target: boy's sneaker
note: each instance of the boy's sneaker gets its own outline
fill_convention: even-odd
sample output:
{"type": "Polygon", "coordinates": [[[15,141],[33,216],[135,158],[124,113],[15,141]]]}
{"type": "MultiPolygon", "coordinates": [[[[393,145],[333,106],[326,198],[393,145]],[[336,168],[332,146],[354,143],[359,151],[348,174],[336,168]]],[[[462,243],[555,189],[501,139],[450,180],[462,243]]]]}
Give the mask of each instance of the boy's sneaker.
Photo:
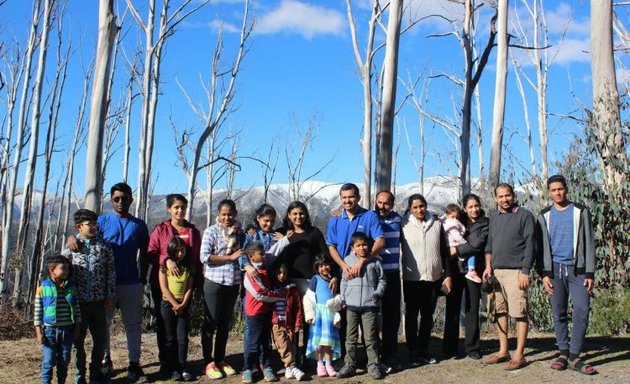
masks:
{"type": "Polygon", "coordinates": [[[305,374],[303,371],[298,368],[294,366],[295,367],[290,368],[286,368],[292,370],[293,378],[294,376],[297,381],[301,381],[305,374]]]}
{"type": "Polygon", "coordinates": [[[103,375],[108,376],[108,377],[112,375],[113,371],[113,365],[111,359],[106,359],[102,361],[101,372],[103,375]]]}
{"type": "Polygon", "coordinates": [[[337,378],[348,378],[355,375],[356,373],[356,369],[354,365],[350,364],[345,364],[337,373],[337,378]]]}
{"type": "Polygon", "coordinates": [[[236,374],[236,370],[230,366],[230,365],[225,362],[220,362],[220,363],[216,365],[218,366],[220,370],[222,370],[225,375],[227,376],[231,376],[236,374]]]}
{"type": "Polygon", "coordinates": [[[263,370],[263,376],[265,381],[270,382],[274,382],[278,381],[278,379],[275,375],[271,367],[265,367],[263,370]]]}
{"type": "Polygon", "coordinates": [[[208,377],[212,379],[219,379],[223,378],[223,373],[217,367],[214,362],[210,362],[205,368],[205,372],[208,377]]]}
{"type": "Polygon", "coordinates": [[[130,362],[130,363],[127,370],[127,377],[128,381],[138,383],[143,383],[147,381],[147,377],[145,376],[143,371],[139,364],[135,362],[130,362]]]}
{"type": "Polygon", "coordinates": [[[466,273],[465,277],[469,280],[470,280],[476,283],[481,284],[482,282],[481,278],[478,275],[475,270],[469,270],[468,273],[466,273]]]}
{"type": "Polygon", "coordinates": [[[176,370],[175,372],[174,370],[171,376],[171,380],[174,381],[179,381],[182,377],[182,376],[179,371],[176,370]]]}
{"type": "Polygon", "coordinates": [[[182,379],[185,381],[189,381],[193,378],[192,377],[191,373],[186,370],[183,370],[182,373],[182,379]]]}
{"type": "Polygon", "coordinates": [[[384,379],[383,378],[384,376],[377,364],[370,364],[367,368],[367,372],[369,376],[376,380],[384,379]]]}
{"type": "Polygon", "coordinates": [[[252,370],[248,369],[246,370],[244,370],[242,374],[242,383],[252,383],[253,381],[253,374],[252,370]]]}

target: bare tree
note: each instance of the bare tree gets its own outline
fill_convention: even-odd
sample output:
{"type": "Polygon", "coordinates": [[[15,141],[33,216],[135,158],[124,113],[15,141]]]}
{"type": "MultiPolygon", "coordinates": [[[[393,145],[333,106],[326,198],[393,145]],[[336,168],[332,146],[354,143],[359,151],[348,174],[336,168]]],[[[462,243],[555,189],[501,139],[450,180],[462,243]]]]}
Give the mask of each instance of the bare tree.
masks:
{"type": "Polygon", "coordinates": [[[489,180],[492,187],[496,186],[500,182],[501,160],[501,153],[502,147],[506,97],[508,41],[507,27],[508,15],[508,0],[498,0],[498,39],[497,54],[496,75],[492,133],[489,180]]]}
{"type": "Polygon", "coordinates": [[[591,48],[593,101],[592,124],[599,142],[600,154],[603,166],[604,185],[607,191],[613,191],[622,183],[628,181],[624,178],[628,168],[628,163],[620,117],[619,97],[617,89],[612,33],[613,29],[612,10],[612,0],[591,1],[591,48]]]}
{"type": "Polygon", "coordinates": [[[277,142],[278,138],[277,135],[273,135],[270,140],[270,142],[265,161],[261,165],[261,169],[263,177],[263,202],[266,203],[268,202],[270,186],[273,181],[277,167],[279,155],[279,147],[277,146],[277,142]]]}
{"type": "Polygon", "coordinates": [[[84,207],[98,213],[100,212],[103,189],[102,167],[103,139],[109,102],[109,92],[113,49],[119,29],[116,25],[116,17],[113,10],[113,0],[99,0],[99,30],[94,75],[90,105],[87,152],[86,157],[86,163],[85,186],[86,190],[84,207]]]}
{"type": "MultiPolygon", "coordinates": [[[[397,82],[399,45],[403,7],[403,0],[391,0],[389,4],[389,17],[387,29],[386,51],[383,66],[383,81],[382,86],[381,123],[379,127],[378,151],[379,155],[376,160],[376,176],[375,181],[377,190],[391,190],[393,146],[393,137],[397,82]]],[[[368,200],[372,196],[366,192],[368,200]]]]}

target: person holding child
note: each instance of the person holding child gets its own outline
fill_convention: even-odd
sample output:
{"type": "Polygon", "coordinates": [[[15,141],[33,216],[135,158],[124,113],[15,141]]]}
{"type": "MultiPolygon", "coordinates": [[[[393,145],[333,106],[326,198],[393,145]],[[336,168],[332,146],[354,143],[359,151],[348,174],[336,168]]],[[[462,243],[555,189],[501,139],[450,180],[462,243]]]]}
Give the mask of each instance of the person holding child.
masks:
{"type": "MultiPolygon", "coordinates": [[[[460,220],[462,214],[458,205],[450,203],[446,206],[444,215],[440,218],[449,247],[456,247],[468,243],[464,236],[466,235],[466,228],[460,220]]],[[[458,260],[463,263],[465,263],[467,272],[465,275],[466,278],[476,283],[481,284],[482,280],[476,272],[475,269],[476,257],[473,253],[469,255],[458,255],[458,260]]]]}
{"type": "Polygon", "coordinates": [[[107,380],[101,372],[101,366],[103,358],[106,333],[106,309],[113,306],[116,290],[116,276],[114,264],[114,257],[110,246],[98,232],[97,217],[96,213],[86,209],[79,209],[74,214],[75,227],[77,231],[78,248],[75,252],[65,247],[62,253],[68,260],[71,266],[71,276],[77,287],[77,298],[82,315],[82,320],[78,337],[74,343],[75,354],[76,384],[86,384],[86,363],[85,340],[89,329],[92,340],[92,347],[90,367],[90,382],[102,382],[107,380]]]}
{"type": "Polygon", "coordinates": [[[37,287],[34,306],[34,325],[37,342],[42,345],[43,357],[41,365],[41,378],[43,384],[48,384],[52,382],[53,370],[56,366],[58,383],[63,384],[67,377],[67,369],[69,364],[73,340],[78,339],[80,331],[81,313],[77,298],[77,292],[76,287],[72,281],[68,279],[69,270],[67,261],[61,254],[47,258],[46,265],[48,277],[37,287]]]}
{"type": "Polygon", "coordinates": [[[379,368],[379,337],[378,316],[381,305],[381,299],[385,293],[386,279],[379,258],[369,258],[370,252],[369,238],[362,232],[355,232],[351,237],[350,241],[352,252],[346,258],[348,264],[354,265],[363,259],[362,267],[357,277],[350,279],[344,275],[341,281],[340,295],[343,308],[347,309],[346,347],[345,364],[337,374],[337,378],[347,378],[356,374],[357,356],[357,346],[360,326],[362,330],[368,359],[367,373],[373,378],[379,380],[384,377],[379,368]]]}

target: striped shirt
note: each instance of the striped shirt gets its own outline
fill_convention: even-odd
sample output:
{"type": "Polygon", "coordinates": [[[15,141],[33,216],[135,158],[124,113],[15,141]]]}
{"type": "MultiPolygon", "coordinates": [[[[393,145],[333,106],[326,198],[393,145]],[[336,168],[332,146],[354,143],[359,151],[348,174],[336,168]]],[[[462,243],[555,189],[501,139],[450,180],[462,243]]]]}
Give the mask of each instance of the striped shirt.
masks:
{"type": "Polygon", "coordinates": [[[387,218],[383,218],[379,217],[385,240],[385,247],[380,251],[379,255],[382,260],[381,262],[384,272],[395,272],[399,271],[400,257],[400,241],[401,223],[402,219],[400,215],[393,211],[392,211],[387,218]]]}
{"type": "MultiPolygon", "coordinates": [[[[228,286],[239,285],[241,282],[241,273],[237,261],[230,261],[218,264],[210,263],[209,259],[210,255],[216,255],[225,256],[228,245],[228,241],[222,232],[220,222],[204,230],[200,252],[200,257],[201,261],[204,265],[204,277],[211,281],[219,284],[228,286]]],[[[237,244],[241,245],[243,236],[240,226],[238,230],[234,235],[237,239],[237,244]]]]}
{"type": "Polygon", "coordinates": [[[34,326],[65,326],[79,323],[81,318],[80,310],[80,306],[76,305],[74,310],[75,320],[72,319],[70,304],[66,299],[65,295],[66,293],[64,289],[57,289],[57,294],[55,306],[56,316],[56,322],[53,324],[44,323],[43,319],[44,315],[43,294],[43,288],[40,284],[37,289],[35,298],[34,313],[34,326]]]}
{"type": "Polygon", "coordinates": [[[551,250],[553,262],[565,265],[573,265],[573,242],[574,234],[573,215],[574,207],[572,203],[562,210],[558,210],[555,206],[551,207],[550,211],[549,230],[551,250]]]}

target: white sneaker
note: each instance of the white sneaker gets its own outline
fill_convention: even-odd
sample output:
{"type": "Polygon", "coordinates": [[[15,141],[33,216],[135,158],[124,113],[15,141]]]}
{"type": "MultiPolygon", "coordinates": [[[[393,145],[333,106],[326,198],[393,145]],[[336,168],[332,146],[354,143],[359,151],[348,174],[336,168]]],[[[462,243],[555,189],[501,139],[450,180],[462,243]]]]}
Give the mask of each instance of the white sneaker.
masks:
{"type": "Polygon", "coordinates": [[[294,367],[287,367],[285,370],[285,377],[286,379],[290,379],[294,378],[294,371],[293,373],[294,367]]]}
{"type": "Polygon", "coordinates": [[[296,367],[292,367],[292,371],[293,375],[297,381],[301,381],[305,374],[305,373],[298,368],[296,367]]]}

